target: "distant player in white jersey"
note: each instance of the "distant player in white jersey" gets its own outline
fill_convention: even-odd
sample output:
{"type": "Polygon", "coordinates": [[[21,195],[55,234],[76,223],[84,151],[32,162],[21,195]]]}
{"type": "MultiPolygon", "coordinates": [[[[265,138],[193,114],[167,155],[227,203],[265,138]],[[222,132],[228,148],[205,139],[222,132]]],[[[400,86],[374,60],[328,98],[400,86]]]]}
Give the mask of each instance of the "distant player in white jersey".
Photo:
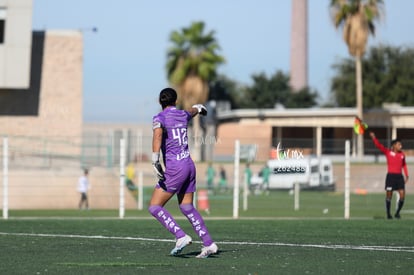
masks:
{"type": "Polygon", "coordinates": [[[89,209],[89,206],[88,197],[87,193],[90,187],[89,185],[88,174],[88,169],[84,169],[84,173],[83,174],[78,180],[78,185],[77,189],[79,193],[80,191],[81,197],[79,203],[79,209],[82,210],[82,206],[85,206],[85,209],[89,209]]]}
{"type": "Polygon", "coordinates": [[[176,240],[176,245],[170,252],[171,255],[176,255],[180,253],[182,249],[192,243],[192,238],[184,232],[169,212],[163,207],[176,193],[180,210],[186,217],[191,224],[196,234],[203,241],[203,247],[201,253],[195,257],[200,258],[206,258],[212,254],[217,253],[218,249],[216,244],[214,243],[200,214],[194,206],[193,201],[196,188],[196,172],[195,165],[190,156],[188,144],[187,128],[190,120],[198,114],[207,115],[207,110],[202,104],[196,104],[188,111],[176,109],[177,94],[175,90],[171,88],[165,88],[160,92],[159,102],[163,110],[153,118],[152,164],[159,179],[153,192],[148,210],[167,230],[175,236],[176,240]],[[165,173],[159,161],[160,155],[162,151],[165,173]]]}

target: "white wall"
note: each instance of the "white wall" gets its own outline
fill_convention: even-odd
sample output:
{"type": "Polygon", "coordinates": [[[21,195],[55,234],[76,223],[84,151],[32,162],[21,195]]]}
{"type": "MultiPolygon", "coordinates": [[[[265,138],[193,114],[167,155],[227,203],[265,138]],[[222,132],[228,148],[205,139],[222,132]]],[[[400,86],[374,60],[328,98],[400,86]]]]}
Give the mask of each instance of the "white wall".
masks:
{"type": "Polygon", "coordinates": [[[0,0],[0,7],[2,10],[2,16],[5,17],[5,32],[4,43],[0,45],[0,89],[28,89],[30,82],[30,66],[31,54],[32,32],[32,0],[0,0]]]}

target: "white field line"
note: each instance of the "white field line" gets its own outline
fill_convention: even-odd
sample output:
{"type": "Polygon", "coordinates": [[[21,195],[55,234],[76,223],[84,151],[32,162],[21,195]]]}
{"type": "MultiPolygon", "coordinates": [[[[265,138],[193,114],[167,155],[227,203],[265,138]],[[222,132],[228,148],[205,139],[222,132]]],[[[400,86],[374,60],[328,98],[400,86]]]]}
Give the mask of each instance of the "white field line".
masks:
{"type": "MultiPolygon", "coordinates": [[[[276,242],[272,243],[264,242],[242,242],[224,241],[222,242],[217,242],[218,244],[227,245],[241,245],[264,246],[279,246],[292,247],[311,248],[332,249],[355,250],[381,251],[390,252],[407,252],[414,253],[414,246],[371,246],[357,245],[325,244],[304,244],[286,243],[276,242]]],[[[93,236],[83,235],[74,235],[52,234],[17,233],[1,232],[0,231],[0,235],[19,236],[41,237],[64,238],[96,239],[126,240],[139,241],[162,242],[175,242],[175,240],[169,239],[156,239],[152,238],[130,237],[103,236],[97,235],[93,236]]],[[[202,242],[196,241],[193,243],[200,243],[202,242]]]]}

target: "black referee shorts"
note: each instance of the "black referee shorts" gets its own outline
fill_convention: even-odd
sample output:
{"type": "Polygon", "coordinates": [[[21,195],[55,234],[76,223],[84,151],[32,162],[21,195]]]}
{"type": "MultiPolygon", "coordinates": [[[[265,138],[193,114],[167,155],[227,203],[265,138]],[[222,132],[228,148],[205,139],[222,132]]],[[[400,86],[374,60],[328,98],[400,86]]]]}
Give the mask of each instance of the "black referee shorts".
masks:
{"type": "Polygon", "coordinates": [[[387,173],[386,177],[385,186],[385,190],[388,191],[400,190],[405,189],[405,182],[402,174],[397,174],[387,173]]]}

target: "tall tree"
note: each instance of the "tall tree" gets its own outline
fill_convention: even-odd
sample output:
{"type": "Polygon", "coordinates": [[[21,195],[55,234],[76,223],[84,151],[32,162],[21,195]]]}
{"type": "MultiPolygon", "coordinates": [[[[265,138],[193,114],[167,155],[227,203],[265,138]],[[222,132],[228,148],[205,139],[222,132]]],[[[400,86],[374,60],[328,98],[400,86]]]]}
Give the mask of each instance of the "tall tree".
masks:
{"type": "Polygon", "coordinates": [[[255,108],[274,108],[275,104],[278,103],[285,105],[287,99],[290,95],[291,91],[289,83],[289,76],[281,71],[277,71],[276,73],[269,78],[263,73],[256,74],[252,75],[253,85],[248,87],[245,91],[244,99],[242,102],[242,106],[255,106],[255,108]]]}
{"type": "MultiPolygon", "coordinates": [[[[363,91],[364,89],[363,100],[364,108],[377,108],[382,107],[383,102],[398,103],[404,106],[414,106],[414,66],[414,48],[410,48],[394,47],[386,45],[375,47],[371,47],[362,61],[362,67],[364,71],[363,84],[363,91]]],[[[348,107],[355,106],[356,99],[354,91],[355,75],[355,64],[352,59],[346,58],[337,63],[332,66],[336,73],[332,79],[331,84],[331,93],[337,106],[344,107],[348,107]]]]}
{"type": "Polygon", "coordinates": [[[315,106],[318,95],[316,91],[312,91],[307,87],[301,89],[292,94],[292,89],[289,83],[289,76],[281,71],[278,71],[269,77],[264,73],[253,74],[252,77],[253,82],[252,85],[246,86],[241,86],[236,90],[232,90],[230,94],[232,101],[232,106],[234,109],[243,108],[255,108],[259,109],[274,108],[278,103],[288,108],[303,108],[315,106]]]}
{"type": "Polygon", "coordinates": [[[233,97],[234,93],[236,95],[238,90],[243,89],[243,86],[238,83],[237,81],[233,80],[228,77],[224,75],[218,75],[216,79],[214,81],[210,82],[209,89],[210,91],[209,96],[209,100],[222,101],[226,101],[230,102],[231,106],[235,106],[235,100],[233,97]]]}
{"type": "Polygon", "coordinates": [[[205,103],[208,98],[209,89],[208,84],[216,75],[218,66],[225,62],[224,57],[218,54],[220,47],[216,40],[214,30],[204,34],[205,24],[202,22],[194,22],[189,27],[185,27],[178,31],[173,31],[170,35],[170,41],[173,45],[168,49],[167,56],[167,65],[166,63],[167,75],[170,83],[176,87],[179,94],[179,104],[184,108],[188,108],[197,103],[205,103]]]}
{"type": "MultiPolygon", "coordinates": [[[[375,35],[375,29],[374,20],[379,19],[382,11],[383,0],[331,0],[331,4],[330,4],[333,21],[336,28],[342,27],[343,31],[343,38],[348,47],[349,53],[355,58],[356,76],[357,115],[363,120],[362,85],[362,74],[361,59],[364,54],[369,34],[375,35]]],[[[362,157],[364,154],[363,135],[358,135],[357,146],[357,152],[359,157],[362,157]]]]}
{"type": "MultiPolygon", "coordinates": [[[[216,76],[218,66],[225,62],[224,57],[218,54],[220,47],[216,40],[214,31],[204,32],[206,25],[202,22],[193,22],[189,27],[185,27],[178,31],[173,31],[170,35],[170,41],[172,45],[167,52],[167,64],[166,62],[167,75],[170,82],[177,89],[178,95],[178,105],[185,109],[189,109],[194,104],[207,102],[209,91],[209,87],[208,83],[216,76]]],[[[199,141],[201,131],[199,117],[197,116],[193,121],[193,135],[195,139],[194,154],[193,156],[195,160],[199,160],[201,156],[201,149],[199,141]]]]}

